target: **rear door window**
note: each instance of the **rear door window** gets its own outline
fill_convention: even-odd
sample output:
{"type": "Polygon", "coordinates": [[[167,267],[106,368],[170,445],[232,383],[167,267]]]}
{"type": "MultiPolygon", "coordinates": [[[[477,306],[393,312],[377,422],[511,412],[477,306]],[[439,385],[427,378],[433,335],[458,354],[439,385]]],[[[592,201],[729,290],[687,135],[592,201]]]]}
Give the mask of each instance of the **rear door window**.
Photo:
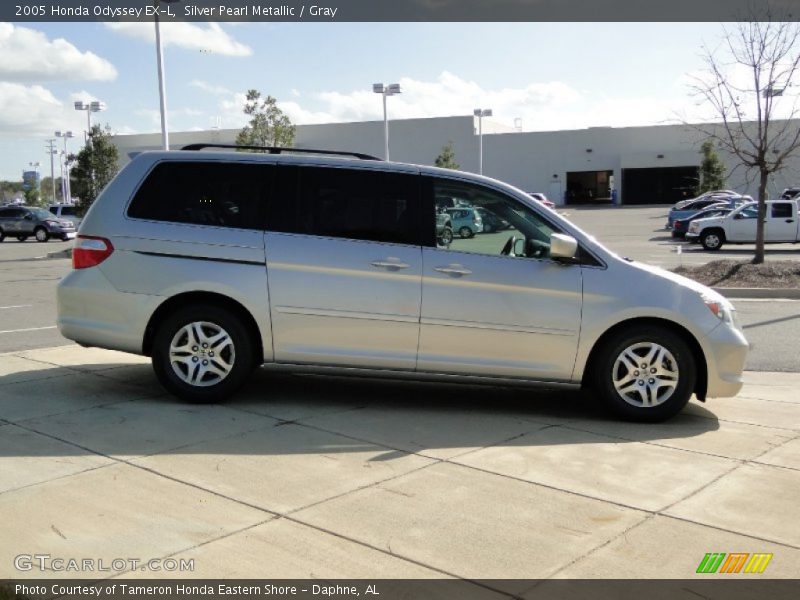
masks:
{"type": "Polygon", "coordinates": [[[279,166],[274,202],[269,212],[268,227],[271,231],[380,242],[420,245],[419,194],[420,179],[417,175],[345,168],[279,166]]]}
{"type": "Polygon", "coordinates": [[[209,226],[248,229],[262,229],[273,169],[272,165],[200,162],[169,162],[159,163],[151,172],[136,194],[128,209],[128,216],[132,218],[209,226]]]}
{"type": "Polygon", "coordinates": [[[792,218],[792,208],[791,204],[787,203],[774,203],[771,208],[771,218],[792,218]]]}

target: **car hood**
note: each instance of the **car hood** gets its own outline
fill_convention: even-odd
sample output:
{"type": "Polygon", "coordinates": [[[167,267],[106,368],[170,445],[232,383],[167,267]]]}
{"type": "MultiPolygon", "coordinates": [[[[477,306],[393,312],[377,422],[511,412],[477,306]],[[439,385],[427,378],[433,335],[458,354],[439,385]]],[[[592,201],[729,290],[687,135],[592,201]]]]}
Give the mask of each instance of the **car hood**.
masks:
{"type": "Polygon", "coordinates": [[[691,279],[659,267],[636,261],[632,261],[629,265],[639,270],[646,272],[661,279],[669,281],[681,287],[712,299],[720,301],[729,304],[722,295],[715,291],[711,288],[691,279]]]}

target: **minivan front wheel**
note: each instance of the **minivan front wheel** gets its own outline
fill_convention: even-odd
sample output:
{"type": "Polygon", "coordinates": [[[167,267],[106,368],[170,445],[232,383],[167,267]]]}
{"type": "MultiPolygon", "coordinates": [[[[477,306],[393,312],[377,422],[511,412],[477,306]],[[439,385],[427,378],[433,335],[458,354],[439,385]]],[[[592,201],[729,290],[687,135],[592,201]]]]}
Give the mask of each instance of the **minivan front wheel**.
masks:
{"type": "Polygon", "coordinates": [[[180,398],[191,402],[206,403],[223,401],[241,387],[253,369],[253,344],[243,323],[236,315],[226,309],[211,305],[198,305],[179,310],[163,320],[157,329],[153,343],[152,364],[159,381],[167,390],[180,398]]]}
{"type": "Polygon", "coordinates": [[[651,422],[664,420],[680,412],[689,400],[694,390],[697,372],[692,352],[688,345],[680,336],[661,326],[637,326],[622,331],[607,342],[598,355],[600,357],[595,366],[595,388],[608,408],[619,416],[630,420],[651,422]]]}

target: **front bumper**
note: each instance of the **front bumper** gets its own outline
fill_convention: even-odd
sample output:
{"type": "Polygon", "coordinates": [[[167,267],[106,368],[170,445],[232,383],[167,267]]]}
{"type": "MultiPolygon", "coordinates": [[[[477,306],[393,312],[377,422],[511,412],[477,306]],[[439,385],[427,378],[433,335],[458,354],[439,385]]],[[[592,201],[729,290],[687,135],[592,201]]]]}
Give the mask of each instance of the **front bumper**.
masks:
{"type": "Polygon", "coordinates": [[[698,233],[687,232],[684,236],[686,240],[694,241],[698,241],[699,237],[698,233]]]}
{"type": "Polygon", "coordinates": [[[733,397],[741,390],[743,383],[743,374],[745,363],[750,346],[741,331],[722,323],[707,335],[703,343],[706,358],[708,375],[707,397],[733,397]]]}

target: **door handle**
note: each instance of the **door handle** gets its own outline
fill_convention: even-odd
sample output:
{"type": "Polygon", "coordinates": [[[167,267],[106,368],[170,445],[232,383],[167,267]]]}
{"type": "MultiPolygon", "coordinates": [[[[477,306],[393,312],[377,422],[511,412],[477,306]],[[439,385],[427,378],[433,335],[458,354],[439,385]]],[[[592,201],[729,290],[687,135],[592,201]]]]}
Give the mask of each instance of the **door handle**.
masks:
{"type": "Polygon", "coordinates": [[[383,268],[399,270],[400,269],[406,269],[410,267],[410,265],[402,262],[395,258],[390,257],[385,260],[379,260],[371,262],[371,265],[378,268],[383,268]]]}
{"type": "Polygon", "coordinates": [[[469,275],[473,272],[459,264],[452,264],[447,266],[437,267],[434,268],[435,271],[447,274],[456,275],[469,275]]]}
{"type": "Polygon", "coordinates": [[[788,219],[784,222],[789,223],[793,223],[794,221],[794,219],[788,219]]]}

